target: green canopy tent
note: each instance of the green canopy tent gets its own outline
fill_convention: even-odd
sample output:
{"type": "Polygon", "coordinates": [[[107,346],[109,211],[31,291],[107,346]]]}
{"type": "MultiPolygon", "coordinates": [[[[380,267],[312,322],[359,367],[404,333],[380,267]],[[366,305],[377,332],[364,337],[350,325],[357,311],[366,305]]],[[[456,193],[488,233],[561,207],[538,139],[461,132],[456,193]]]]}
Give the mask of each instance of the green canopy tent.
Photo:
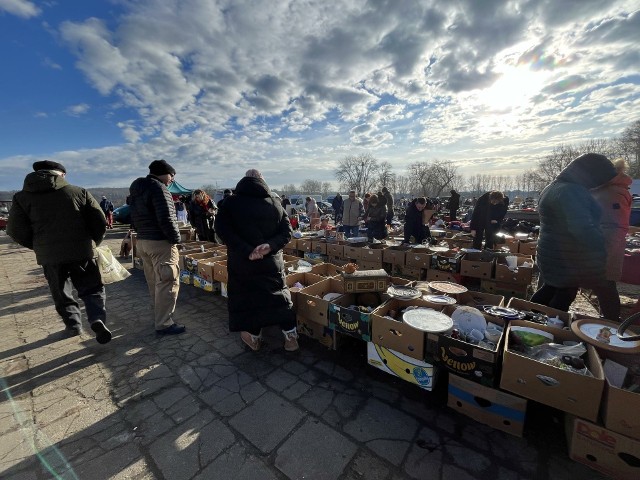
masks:
{"type": "Polygon", "coordinates": [[[193,190],[187,189],[181,185],[181,184],[174,180],[168,187],[169,192],[173,195],[191,195],[192,191],[193,190]]]}

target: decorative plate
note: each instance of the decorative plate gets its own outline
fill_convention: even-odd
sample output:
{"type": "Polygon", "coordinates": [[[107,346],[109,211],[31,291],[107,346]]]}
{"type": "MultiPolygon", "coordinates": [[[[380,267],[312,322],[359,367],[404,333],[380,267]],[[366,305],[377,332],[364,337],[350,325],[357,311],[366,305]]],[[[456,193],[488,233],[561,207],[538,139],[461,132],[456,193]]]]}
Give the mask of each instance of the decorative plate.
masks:
{"type": "MultiPolygon", "coordinates": [[[[620,324],[604,319],[579,319],[571,323],[570,328],[580,339],[600,349],[605,350],[628,354],[636,354],[640,353],[640,341],[626,341],[617,337],[617,328],[620,324]]],[[[625,337],[634,335],[637,329],[630,332],[625,331],[624,336],[625,337]]]]}
{"type": "Polygon", "coordinates": [[[406,300],[420,298],[423,294],[417,289],[412,287],[396,285],[390,285],[387,290],[386,293],[392,297],[397,299],[406,300]]]}
{"type": "Polygon", "coordinates": [[[423,299],[432,303],[440,304],[445,305],[452,305],[457,303],[456,299],[445,295],[425,295],[424,294],[423,299]]]}
{"type": "Polygon", "coordinates": [[[469,332],[474,329],[484,332],[486,329],[487,323],[481,311],[473,307],[463,306],[458,306],[452,314],[451,317],[455,325],[461,330],[465,332],[469,332]]]}
{"type": "Polygon", "coordinates": [[[429,246],[428,249],[433,252],[440,252],[440,253],[449,251],[450,249],[449,247],[441,246],[429,246]]]}
{"type": "Polygon", "coordinates": [[[467,288],[461,285],[452,282],[440,281],[434,281],[428,283],[431,290],[445,294],[459,294],[467,292],[468,290],[467,288]]]}
{"type": "Polygon", "coordinates": [[[517,310],[509,308],[496,306],[492,306],[489,308],[485,309],[486,313],[499,317],[511,320],[521,319],[525,317],[523,313],[517,310]]]}
{"type": "Polygon", "coordinates": [[[428,308],[417,308],[406,311],[402,316],[403,322],[418,330],[433,333],[440,333],[448,331],[453,327],[453,320],[448,316],[435,310],[428,308]]]}

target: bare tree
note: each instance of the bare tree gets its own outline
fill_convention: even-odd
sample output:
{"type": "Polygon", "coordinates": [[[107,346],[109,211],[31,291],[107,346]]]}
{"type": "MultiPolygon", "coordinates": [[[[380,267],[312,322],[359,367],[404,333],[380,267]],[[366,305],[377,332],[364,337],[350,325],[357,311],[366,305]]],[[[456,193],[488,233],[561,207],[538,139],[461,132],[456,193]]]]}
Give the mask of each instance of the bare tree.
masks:
{"type": "Polygon", "coordinates": [[[290,195],[299,193],[299,189],[293,184],[284,184],[282,188],[282,193],[287,194],[285,195],[290,195]]]}
{"type": "Polygon", "coordinates": [[[321,189],[322,194],[323,198],[326,198],[332,190],[332,187],[330,182],[322,182],[321,189]]]}
{"type": "Polygon", "coordinates": [[[201,191],[202,190],[212,197],[219,188],[218,184],[205,184],[200,187],[201,191]]]}
{"type": "Polygon", "coordinates": [[[322,185],[320,181],[309,179],[305,179],[302,183],[300,188],[301,188],[302,193],[311,194],[321,194],[322,190],[322,185]]]}
{"type": "Polygon", "coordinates": [[[629,127],[625,129],[621,136],[616,142],[619,148],[619,156],[625,158],[629,163],[631,168],[629,174],[634,178],[640,178],[640,120],[638,120],[629,127]]]}
{"type": "Polygon", "coordinates": [[[340,188],[347,191],[353,189],[357,191],[360,196],[372,189],[374,185],[379,166],[378,161],[369,153],[356,156],[347,156],[340,162],[335,172],[336,177],[340,184],[340,188]]]}
{"type": "Polygon", "coordinates": [[[393,190],[391,190],[390,186],[395,175],[392,171],[392,166],[390,162],[384,161],[379,164],[377,173],[376,177],[376,185],[374,185],[377,190],[381,190],[383,187],[387,187],[393,194],[393,190]]]}

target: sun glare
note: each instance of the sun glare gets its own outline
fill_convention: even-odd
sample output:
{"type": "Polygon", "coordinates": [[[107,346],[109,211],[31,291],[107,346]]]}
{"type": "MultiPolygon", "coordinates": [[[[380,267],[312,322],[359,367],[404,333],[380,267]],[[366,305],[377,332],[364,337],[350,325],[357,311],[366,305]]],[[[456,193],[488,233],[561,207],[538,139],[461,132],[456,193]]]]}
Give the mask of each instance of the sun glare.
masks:
{"type": "Polygon", "coordinates": [[[506,70],[500,78],[490,87],[482,91],[478,96],[478,100],[483,104],[493,109],[497,110],[516,109],[520,107],[524,107],[532,97],[539,93],[545,82],[547,75],[543,72],[534,72],[525,67],[515,67],[506,70]]]}

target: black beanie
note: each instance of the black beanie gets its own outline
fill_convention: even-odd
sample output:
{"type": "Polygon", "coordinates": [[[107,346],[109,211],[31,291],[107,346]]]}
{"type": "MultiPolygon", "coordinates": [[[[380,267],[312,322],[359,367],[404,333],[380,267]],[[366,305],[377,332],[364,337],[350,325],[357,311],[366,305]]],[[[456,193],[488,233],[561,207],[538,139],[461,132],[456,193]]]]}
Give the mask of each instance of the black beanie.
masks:
{"type": "Polygon", "coordinates": [[[66,170],[64,166],[60,163],[49,160],[42,161],[38,161],[33,164],[33,171],[48,170],[54,170],[59,171],[66,174],[66,170]]]}
{"type": "Polygon", "coordinates": [[[159,160],[154,160],[149,166],[149,173],[156,176],[170,174],[175,176],[176,173],[175,169],[163,159],[159,160]]]}

